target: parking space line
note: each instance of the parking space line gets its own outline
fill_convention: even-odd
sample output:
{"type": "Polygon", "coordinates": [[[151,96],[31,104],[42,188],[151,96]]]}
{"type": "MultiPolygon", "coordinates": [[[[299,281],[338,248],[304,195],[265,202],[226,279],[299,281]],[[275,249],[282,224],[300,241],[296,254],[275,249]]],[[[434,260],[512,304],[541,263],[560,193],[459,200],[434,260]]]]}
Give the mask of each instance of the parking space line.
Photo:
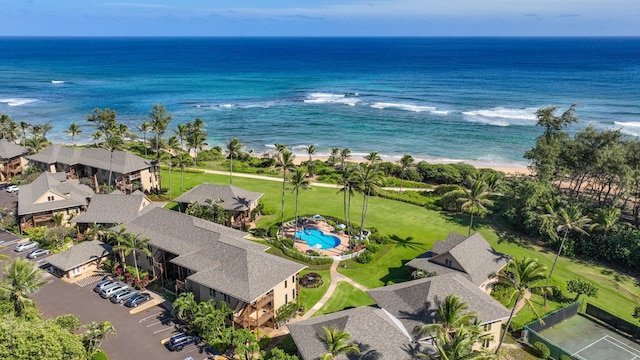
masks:
{"type": "Polygon", "coordinates": [[[139,320],[139,323],[143,323],[141,322],[148,320],[149,318],[156,317],[158,315],[163,313],[162,311],[157,313],[156,313],[152,315],[150,315],[146,317],[139,320]]]}
{"type": "Polygon", "coordinates": [[[157,325],[157,324],[161,324],[164,322],[160,321],[158,321],[147,325],[147,327],[151,327],[157,325]]]}
{"type": "Polygon", "coordinates": [[[155,331],[154,330],[153,334],[158,334],[165,331],[172,330],[173,330],[173,327],[168,327],[166,328],[161,330],[155,331]]]}

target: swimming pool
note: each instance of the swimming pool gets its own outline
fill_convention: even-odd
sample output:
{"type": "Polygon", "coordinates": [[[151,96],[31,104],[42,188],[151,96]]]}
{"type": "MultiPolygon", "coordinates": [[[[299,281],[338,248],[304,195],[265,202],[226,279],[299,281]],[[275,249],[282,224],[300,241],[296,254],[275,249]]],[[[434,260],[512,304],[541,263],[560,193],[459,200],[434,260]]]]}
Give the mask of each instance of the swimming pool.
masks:
{"type": "Polygon", "coordinates": [[[319,249],[330,249],[334,248],[340,244],[340,240],[338,237],[324,234],[322,231],[314,229],[306,229],[303,231],[297,231],[295,236],[299,239],[306,241],[307,245],[314,248],[319,249]]]}

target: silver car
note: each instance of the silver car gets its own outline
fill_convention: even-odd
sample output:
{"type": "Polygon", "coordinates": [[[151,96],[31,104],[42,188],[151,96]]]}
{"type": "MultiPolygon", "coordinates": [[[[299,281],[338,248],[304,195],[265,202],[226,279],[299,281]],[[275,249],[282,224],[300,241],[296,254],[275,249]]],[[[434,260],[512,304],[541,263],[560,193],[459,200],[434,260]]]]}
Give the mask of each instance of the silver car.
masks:
{"type": "Polygon", "coordinates": [[[50,250],[46,249],[39,248],[29,252],[26,257],[32,259],[34,259],[41,256],[48,255],[50,252],[50,250]]]}
{"type": "Polygon", "coordinates": [[[122,290],[115,293],[110,297],[110,301],[115,304],[120,304],[124,302],[130,298],[138,294],[138,291],[134,289],[124,289],[126,290],[122,290]]]}
{"type": "Polygon", "coordinates": [[[28,241],[30,242],[21,243],[17,244],[14,250],[14,251],[18,252],[22,252],[28,250],[37,248],[39,245],[39,243],[34,241],[28,241]]]}

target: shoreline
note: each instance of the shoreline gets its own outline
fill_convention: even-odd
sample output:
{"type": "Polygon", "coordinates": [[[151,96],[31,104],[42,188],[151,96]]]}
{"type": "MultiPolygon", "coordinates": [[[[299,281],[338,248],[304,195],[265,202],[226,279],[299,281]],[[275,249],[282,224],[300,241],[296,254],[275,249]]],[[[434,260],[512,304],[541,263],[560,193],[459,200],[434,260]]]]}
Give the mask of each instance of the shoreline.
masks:
{"type": "MultiPolygon", "coordinates": [[[[479,169],[491,169],[502,172],[510,176],[531,175],[531,171],[525,163],[506,162],[500,163],[496,163],[477,161],[472,161],[445,159],[432,159],[414,158],[415,162],[425,161],[431,164],[446,164],[463,163],[471,165],[479,169]]],[[[298,153],[294,153],[295,157],[293,161],[294,165],[299,165],[303,162],[308,161],[308,154],[298,153]]],[[[353,155],[348,158],[347,162],[358,163],[363,163],[369,161],[364,158],[365,155],[353,155]]],[[[383,162],[397,162],[401,158],[398,156],[390,156],[380,155],[383,162]]],[[[312,155],[313,160],[327,161],[330,156],[321,154],[319,155],[312,155]]]]}

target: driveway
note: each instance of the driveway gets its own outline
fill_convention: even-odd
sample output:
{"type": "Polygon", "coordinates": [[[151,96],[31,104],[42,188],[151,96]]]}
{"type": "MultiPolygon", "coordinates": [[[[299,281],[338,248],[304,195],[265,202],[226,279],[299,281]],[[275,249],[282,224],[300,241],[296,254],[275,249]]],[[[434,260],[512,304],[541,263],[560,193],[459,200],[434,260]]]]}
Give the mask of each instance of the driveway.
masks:
{"type": "MultiPolygon", "coordinates": [[[[178,332],[168,311],[159,305],[133,315],[129,313],[130,309],[120,305],[113,304],[108,300],[102,299],[99,295],[92,291],[95,283],[87,284],[83,287],[75,284],[68,284],[45,271],[45,278],[50,281],[32,296],[41,312],[43,318],[48,319],[55,316],[66,314],[75,314],[79,316],[81,323],[110,321],[117,331],[117,336],[110,335],[101,346],[111,360],[147,359],[170,360],[181,360],[190,356],[198,360],[205,359],[207,355],[199,353],[198,347],[192,345],[179,352],[169,352],[161,342],[178,332]]],[[[25,258],[27,252],[17,253],[13,250],[14,246],[9,246],[0,250],[0,252],[15,257],[25,258]]],[[[46,256],[37,260],[38,263],[46,263],[46,256]]]]}

